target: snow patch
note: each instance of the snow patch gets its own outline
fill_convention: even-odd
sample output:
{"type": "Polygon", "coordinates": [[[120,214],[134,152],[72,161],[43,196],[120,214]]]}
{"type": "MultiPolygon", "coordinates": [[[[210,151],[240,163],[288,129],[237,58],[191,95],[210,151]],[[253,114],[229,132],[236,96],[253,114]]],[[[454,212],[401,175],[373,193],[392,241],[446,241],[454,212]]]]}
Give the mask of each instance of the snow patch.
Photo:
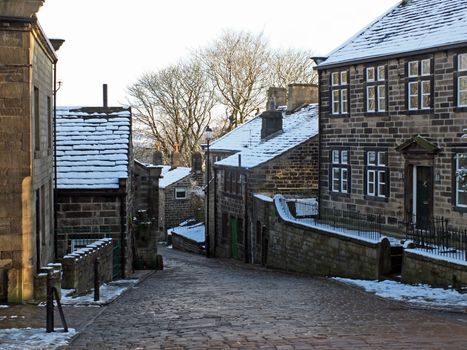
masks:
{"type": "Polygon", "coordinates": [[[62,330],[56,329],[56,331],[51,333],[46,333],[46,328],[31,328],[22,328],[0,329],[0,347],[2,350],[19,349],[18,344],[21,344],[20,348],[25,350],[34,349],[54,349],[59,347],[68,345],[71,338],[76,334],[76,330],[72,328],[65,332],[62,330]]]}

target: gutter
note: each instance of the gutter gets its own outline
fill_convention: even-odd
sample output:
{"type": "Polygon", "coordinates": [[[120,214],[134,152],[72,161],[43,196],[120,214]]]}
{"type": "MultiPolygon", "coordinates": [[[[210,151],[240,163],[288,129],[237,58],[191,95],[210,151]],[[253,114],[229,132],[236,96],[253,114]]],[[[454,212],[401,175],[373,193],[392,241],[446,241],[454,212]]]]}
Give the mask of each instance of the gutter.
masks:
{"type": "Polygon", "coordinates": [[[315,67],[318,71],[328,69],[336,68],[345,66],[361,64],[385,60],[393,59],[410,56],[420,55],[430,53],[435,53],[439,52],[453,49],[464,48],[467,46],[467,42],[445,45],[432,48],[428,48],[405,52],[401,52],[387,55],[368,57],[358,59],[339,62],[327,64],[325,62],[320,65],[315,67]]]}

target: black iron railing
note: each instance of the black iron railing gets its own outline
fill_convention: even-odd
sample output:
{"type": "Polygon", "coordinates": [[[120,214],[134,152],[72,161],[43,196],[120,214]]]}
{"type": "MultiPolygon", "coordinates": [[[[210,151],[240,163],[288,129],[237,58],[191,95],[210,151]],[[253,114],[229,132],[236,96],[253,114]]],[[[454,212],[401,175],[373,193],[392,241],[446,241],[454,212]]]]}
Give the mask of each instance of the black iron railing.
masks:
{"type": "Polygon", "coordinates": [[[425,220],[416,224],[412,223],[408,223],[406,226],[406,238],[413,241],[417,248],[435,255],[444,256],[453,259],[467,261],[467,229],[462,229],[450,226],[447,219],[440,217],[427,220],[425,220]]]}
{"type": "Polygon", "coordinates": [[[317,222],[319,223],[328,225],[337,231],[371,239],[376,240],[380,239],[382,235],[381,233],[382,229],[383,218],[381,215],[367,214],[363,214],[358,212],[332,208],[321,208],[317,222]]]}

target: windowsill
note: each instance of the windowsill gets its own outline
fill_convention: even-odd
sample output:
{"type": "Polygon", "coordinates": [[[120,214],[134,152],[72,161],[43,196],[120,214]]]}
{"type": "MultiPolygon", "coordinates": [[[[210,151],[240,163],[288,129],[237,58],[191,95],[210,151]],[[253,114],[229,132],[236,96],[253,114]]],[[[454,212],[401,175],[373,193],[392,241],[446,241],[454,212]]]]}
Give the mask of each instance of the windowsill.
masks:
{"type": "Polygon", "coordinates": [[[407,110],[404,112],[408,115],[423,115],[433,114],[434,112],[434,110],[432,109],[420,109],[418,110],[407,110]]]}
{"type": "Polygon", "coordinates": [[[364,195],[364,199],[373,201],[378,202],[388,202],[388,197],[381,197],[368,195],[364,195]]]}
{"type": "Polygon", "coordinates": [[[467,112],[467,106],[465,107],[456,107],[454,108],[454,112],[458,113],[461,112],[467,112]]]}
{"type": "Polygon", "coordinates": [[[455,206],[454,205],[453,210],[461,213],[467,213],[467,207],[464,207],[455,206]]]}
{"type": "Polygon", "coordinates": [[[384,112],[366,112],[365,111],[364,116],[370,117],[387,116],[388,116],[388,112],[386,111],[384,112]]]}
{"type": "Polygon", "coordinates": [[[343,118],[350,117],[350,114],[329,114],[329,117],[334,118],[343,118]]]}
{"type": "Polygon", "coordinates": [[[333,197],[348,197],[346,198],[350,197],[350,193],[335,192],[331,191],[329,192],[332,198],[333,197]]]}

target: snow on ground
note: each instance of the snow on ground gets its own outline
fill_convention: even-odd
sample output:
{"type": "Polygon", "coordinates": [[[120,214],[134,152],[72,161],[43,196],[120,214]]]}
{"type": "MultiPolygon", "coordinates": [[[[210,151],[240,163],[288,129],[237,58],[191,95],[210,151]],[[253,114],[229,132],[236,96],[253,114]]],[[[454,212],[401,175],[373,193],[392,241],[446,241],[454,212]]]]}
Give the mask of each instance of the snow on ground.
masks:
{"type": "Polygon", "coordinates": [[[127,279],[123,280],[118,280],[104,284],[100,288],[100,301],[94,301],[94,290],[85,295],[74,297],[69,295],[74,291],[70,289],[62,289],[62,293],[61,302],[62,305],[85,306],[99,306],[107,304],[115,299],[120,295],[127,289],[133,286],[138,280],[136,279],[127,279]]]}
{"type": "Polygon", "coordinates": [[[8,305],[0,304],[0,308],[8,308],[9,306],[8,305]]]}
{"type": "Polygon", "coordinates": [[[436,307],[450,307],[467,308],[467,294],[462,294],[454,290],[438,288],[433,288],[428,285],[421,284],[417,285],[410,285],[388,280],[381,281],[369,280],[360,280],[335,277],[334,279],[340,282],[358,286],[381,297],[421,305],[436,307]]]}
{"type": "Polygon", "coordinates": [[[24,350],[35,349],[54,349],[60,346],[64,346],[68,344],[70,340],[76,333],[75,329],[69,329],[67,333],[62,330],[57,330],[51,333],[46,333],[46,328],[12,328],[10,329],[0,329],[0,349],[4,350],[19,349],[17,344],[21,344],[20,348],[24,350]]]}

